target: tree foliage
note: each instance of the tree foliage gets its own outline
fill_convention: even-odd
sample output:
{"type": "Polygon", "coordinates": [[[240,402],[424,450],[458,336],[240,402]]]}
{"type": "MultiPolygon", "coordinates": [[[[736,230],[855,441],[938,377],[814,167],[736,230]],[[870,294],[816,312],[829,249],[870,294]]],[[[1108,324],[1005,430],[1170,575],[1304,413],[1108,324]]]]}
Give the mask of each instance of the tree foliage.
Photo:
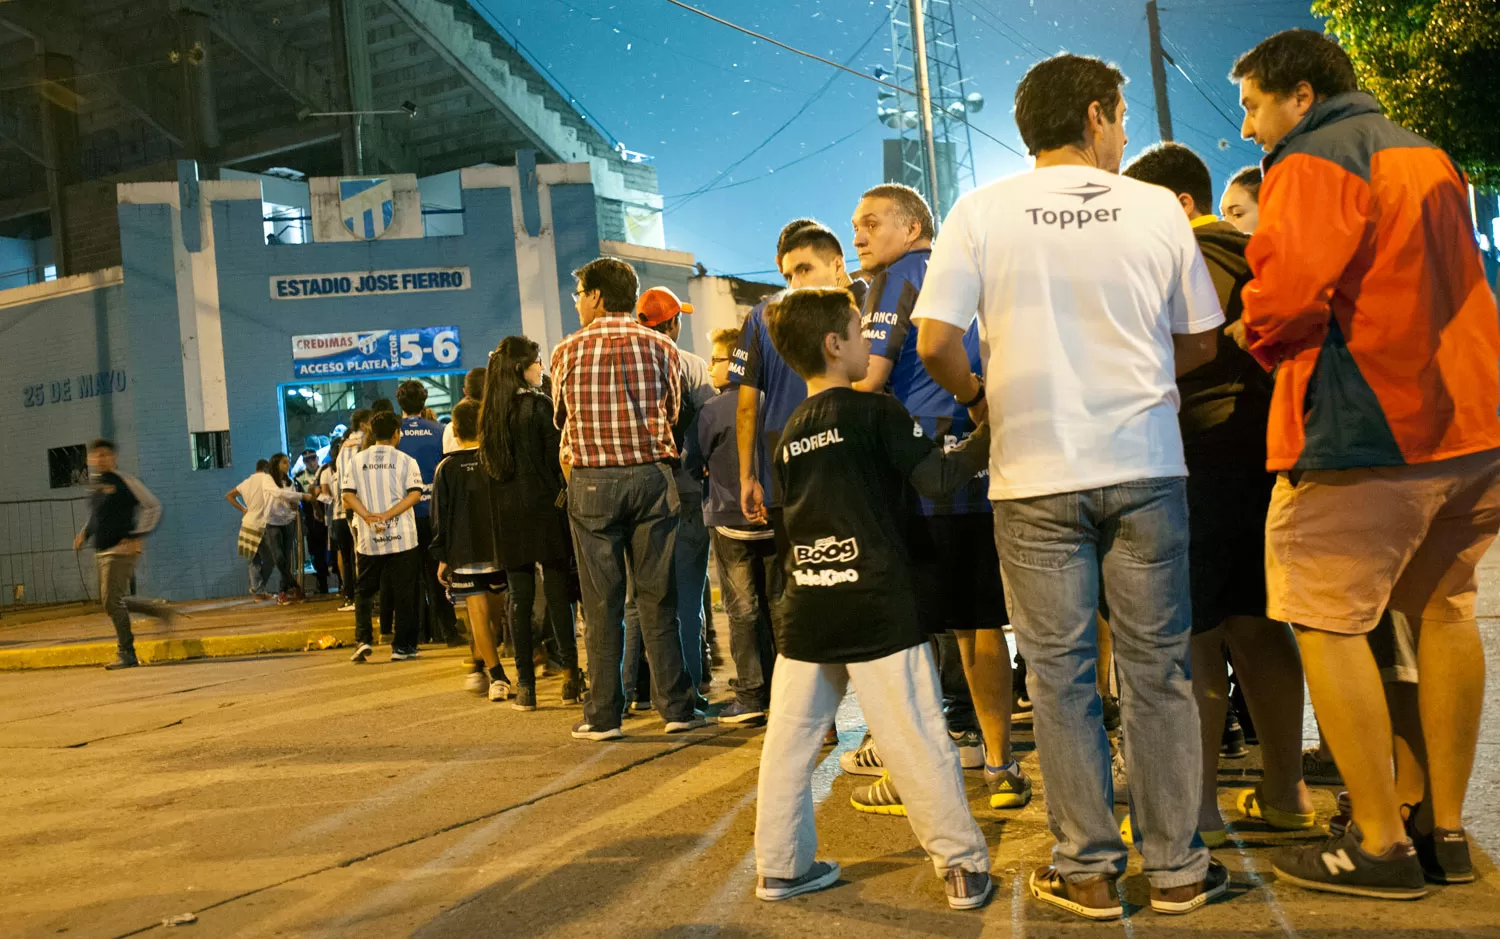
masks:
{"type": "Polygon", "coordinates": [[[1328,19],[1326,26],[1352,58],[1361,84],[1376,97],[1394,120],[1444,148],[1464,167],[1477,187],[1500,188],[1500,0],[1314,0],[1313,12],[1328,19]]]}

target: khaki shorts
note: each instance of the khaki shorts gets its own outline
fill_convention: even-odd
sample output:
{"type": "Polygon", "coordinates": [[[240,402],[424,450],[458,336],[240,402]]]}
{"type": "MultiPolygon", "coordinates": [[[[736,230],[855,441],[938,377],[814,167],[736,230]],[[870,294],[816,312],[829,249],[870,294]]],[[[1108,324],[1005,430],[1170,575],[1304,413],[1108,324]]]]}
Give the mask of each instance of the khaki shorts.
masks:
{"type": "Polygon", "coordinates": [[[1500,529],[1500,449],[1442,461],[1415,465],[1279,474],[1267,518],[1266,571],[1269,617],[1308,628],[1348,634],[1370,633],[1386,608],[1406,615],[1414,624],[1460,622],[1474,620],[1478,564],[1500,529]]]}

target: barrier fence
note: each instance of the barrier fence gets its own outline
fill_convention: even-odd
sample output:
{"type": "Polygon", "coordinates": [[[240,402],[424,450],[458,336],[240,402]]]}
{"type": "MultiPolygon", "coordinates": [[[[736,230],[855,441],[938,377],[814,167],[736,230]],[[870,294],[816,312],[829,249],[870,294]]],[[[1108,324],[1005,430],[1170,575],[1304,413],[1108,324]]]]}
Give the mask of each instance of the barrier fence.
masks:
{"type": "Polygon", "coordinates": [[[72,539],[87,521],[89,497],[81,495],[68,498],[0,501],[0,608],[82,601],[98,598],[92,551],[73,552],[72,539]]]}

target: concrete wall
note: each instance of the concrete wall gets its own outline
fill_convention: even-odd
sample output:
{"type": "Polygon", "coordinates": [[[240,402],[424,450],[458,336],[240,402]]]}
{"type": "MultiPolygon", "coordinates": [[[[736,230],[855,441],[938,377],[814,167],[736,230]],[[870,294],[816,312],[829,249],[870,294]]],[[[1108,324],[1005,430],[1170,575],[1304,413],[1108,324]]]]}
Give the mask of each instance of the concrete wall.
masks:
{"type": "Polygon", "coordinates": [[[82,445],[101,435],[120,439],[122,468],[133,473],[138,467],[135,408],[137,369],[133,361],[119,268],[0,292],[0,349],[4,350],[3,386],[5,398],[0,414],[0,488],[0,606],[14,603],[16,585],[24,585],[25,599],[32,602],[73,600],[97,594],[91,557],[74,558],[70,540],[86,517],[83,487],[52,489],[49,484],[48,449],[82,445]]]}

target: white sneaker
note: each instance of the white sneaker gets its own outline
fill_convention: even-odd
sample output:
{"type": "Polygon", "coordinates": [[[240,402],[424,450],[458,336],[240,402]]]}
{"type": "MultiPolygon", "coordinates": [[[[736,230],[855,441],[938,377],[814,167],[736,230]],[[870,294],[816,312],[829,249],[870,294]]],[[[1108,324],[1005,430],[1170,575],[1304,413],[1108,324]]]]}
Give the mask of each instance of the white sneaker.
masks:
{"type": "Polygon", "coordinates": [[[488,676],[482,671],[471,671],[466,677],[464,685],[464,690],[478,694],[484,694],[489,686],[488,676]]]}
{"type": "Polygon", "coordinates": [[[884,774],[885,768],[876,748],[873,738],[867,735],[859,748],[853,751],[847,751],[840,756],[840,767],[844,773],[854,775],[879,776],[884,774]]]}
{"type": "Polygon", "coordinates": [[[351,657],[351,661],[357,664],[363,664],[373,651],[373,647],[367,643],[360,643],[351,657]]]}
{"type": "Polygon", "coordinates": [[[507,681],[499,680],[491,680],[488,686],[488,700],[495,702],[501,702],[507,700],[510,695],[510,686],[507,681]]]}
{"type": "Polygon", "coordinates": [[[338,612],[351,612],[356,609],[355,604],[351,603],[345,603],[338,608],[338,612]]]}

